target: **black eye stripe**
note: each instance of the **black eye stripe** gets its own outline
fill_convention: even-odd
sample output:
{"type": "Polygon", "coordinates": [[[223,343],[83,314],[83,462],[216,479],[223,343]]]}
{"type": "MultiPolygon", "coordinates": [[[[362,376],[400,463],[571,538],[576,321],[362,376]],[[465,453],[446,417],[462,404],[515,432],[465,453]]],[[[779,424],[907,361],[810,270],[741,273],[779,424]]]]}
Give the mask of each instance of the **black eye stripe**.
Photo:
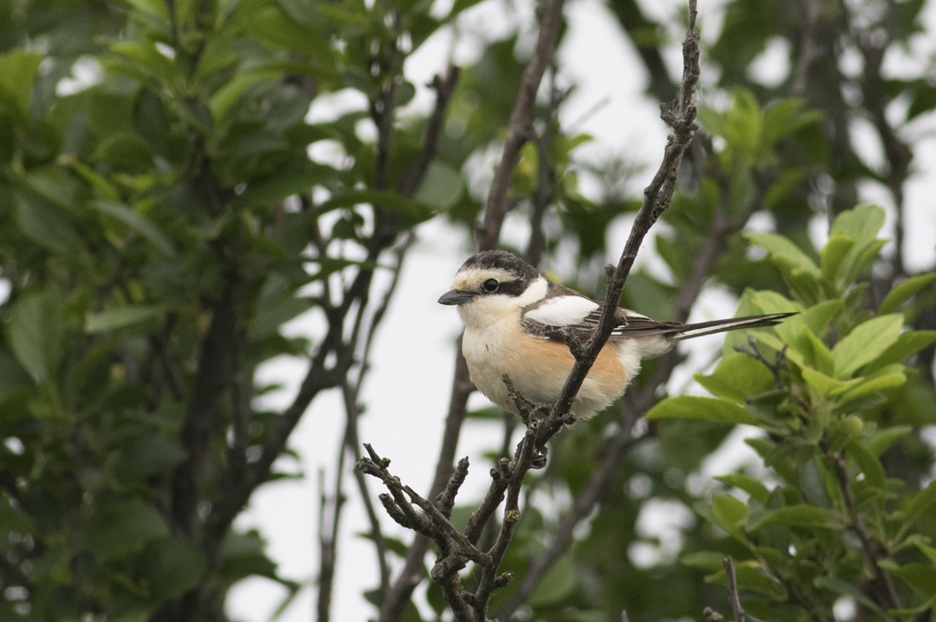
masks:
{"type": "Polygon", "coordinates": [[[505,295],[514,297],[519,296],[526,290],[526,284],[521,281],[507,281],[499,283],[499,287],[496,293],[501,295],[505,295]]]}

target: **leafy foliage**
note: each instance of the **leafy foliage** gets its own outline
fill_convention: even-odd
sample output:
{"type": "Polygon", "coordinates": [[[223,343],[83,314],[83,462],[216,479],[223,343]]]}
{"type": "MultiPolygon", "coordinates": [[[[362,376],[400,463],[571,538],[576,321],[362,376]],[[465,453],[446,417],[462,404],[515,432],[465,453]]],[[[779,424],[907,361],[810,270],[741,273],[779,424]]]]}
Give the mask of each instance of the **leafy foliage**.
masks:
{"type": "MultiPolygon", "coordinates": [[[[749,344],[728,355],[711,374],[696,378],[718,398],[676,397],[662,401],[648,413],[647,419],[692,418],[751,424],[764,434],[747,439],[771,475],[765,481],[740,472],[719,478],[737,496],[715,492],[710,504],[697,503],[696,512],[745,548],[737,578],[739,587],[760,596],[746,604],[747,610],[761,618],[797,620],[805,613],[825,619],[839,597],[850,597],[882,617],[915,615],[933,606],[926,577],[936,574],[936,568],[925,556],[925,545],[915,527],[920,516],[914,507],[933,495],[933,484],[918,491],[900,479],[888,478],[880,456],[913,429],[888,407],[893,395],[920,378],[904,361],[936,340],[936,331],[903,331],[905,318],[899,313],[871,316],[850,302],[857,276],[865,272],[883,242],[875,236],[885,217],[882,209],[864,205],[838,216],[823,251],[821,269],[785,238],[764,233],[748,236],[766,249],[794,294],[791,300],[773,292],[746,291],[741,301],[742,310],[769,312],[794,309],[800,313],[773,330],[752,332],[749,344]]],[[[719,553],[698,552],[687,555],[683,562],[710,571],[707,581],[725,581],[719,553]]]]}

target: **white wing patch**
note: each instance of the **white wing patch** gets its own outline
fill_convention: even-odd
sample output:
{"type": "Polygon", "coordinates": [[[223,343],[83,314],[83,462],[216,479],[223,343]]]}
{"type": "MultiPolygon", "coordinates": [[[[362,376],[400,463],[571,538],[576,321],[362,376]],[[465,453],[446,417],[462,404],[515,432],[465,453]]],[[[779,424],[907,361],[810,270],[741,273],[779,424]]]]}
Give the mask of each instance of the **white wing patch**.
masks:
{"type": "Polygon", "coordinates": [[[577,296],[560,296],[548,300],[537,307],[525,313],[524,317],[548,326],[554,326],[559,327],[579,324],[592,312],[600,308],[598,304],[586,298],[577,296]]]}

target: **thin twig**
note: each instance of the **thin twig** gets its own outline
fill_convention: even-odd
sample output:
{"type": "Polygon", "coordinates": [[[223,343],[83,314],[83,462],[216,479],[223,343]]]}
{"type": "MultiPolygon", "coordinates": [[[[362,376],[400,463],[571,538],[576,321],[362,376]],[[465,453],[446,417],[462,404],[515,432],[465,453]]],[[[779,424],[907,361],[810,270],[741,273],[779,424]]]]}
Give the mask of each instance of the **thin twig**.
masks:
{"type": "Polygon", "coordinates": [[[612,444],[605,448],[602,464],[591,476],[585,489],[577,495],[571,508],[562,518],[548,549],[540,556],[535,559],[523,577],[523,581],[513,596],[497,611],[498,619],[510,620],[519,607],[526,603],[546,574],[571,545],[574,532],[579,523],[591,514],[600,497],[618,469],[625,453],[641,442],[649,438],[647,435],[637,438],[632,437],[633,427],[639,417],[635,416],[625,416],[622,429],[616,436],[612,444]]]}
{"type": "MultiPolygon", "coordinates": [[[[698,34],[695,27],[697,13],[696,0],[689,0],[689,22],[686,40],[683,45],[684,69],[682,87],[675,101],[661,106],[661,117],[674,131],[669,137],[662,161],[651,183],[644,191],[644,200],[632,227],[630,235],[613,275],[608,284],[605,300],[610,303],[619,300],[627,278],[646,234],[670,203],[673,193],[681,159],[697,128],[695,121],[697,110],[693,100],[700,73],[699,60],[698,34]]],[[[572,402],[595,359],[609,337],[613,327],[616,304],[605,304],[596,331],[584,346],[585,354],[577,360],[551,413],[539,430],[537,444],[552,435],[561,423],[555,415],[566,414],[571,408],[572,402]]]]}
{"type": "Polygon", "coordinates": [[[365,443],[364,446],[369,455],[358,462],[357,468],[365,473],[376,477],[381,480],[388,489],[398,505],[412,522],[423,525],[426,533],[436,537],[446,538],[459,547],[462,554],[472,561],[484,565],[490,565],[489,557],[480,551],[462,534],[454,527],[442,511],[434,504],[417,493],[410,487],[401,483],[399,479],[391,474],[387,468],[389,461],[379,456],[370,444],[365,443]],[[414,505],[423,511],[421,515],[415,512],[414,505]]]}
{"type": "Polygon", "coordinates": [[[851,529],[858,535],[863,551],[874,577],[871,598],[883,609],[899,609],[904,607],[889,573],[882,569],[879,562],[887,557],[887,552],[882,545],[875,540],[867,528],[861,515],[855,511],[855,498],[844,457],[840,453],[830,452],[826,455],[827,462],[832,468],[838,481],[846,511],[851,521],[851,529]]]}
{"type": "Polygon", "coordinates": [[[821,46],[816,42],[816,37],[821,11],[819,0],[801,0],[801,13],[804,17],[805,24],[801,30],[802,34],[798,48],[799,57],[792,74],[793,79],[790,91],[790,96],[799,97],[804,94],[808,83],[809,73],[814,61],[821,56],[821,46]]]}
{"type": "Polygon", "coordinates": [[[738,593],[735,570],[732,558],[729,556],[725,556],[722,561],[726,573],[727,589],[728,598],[732,609],[735,622],[745,622],[746,618],[738,593]]]}
{"type": "MultiPolygon", "coordinates": [[[[450,476],[461,429],[467,411],[467,400],[473,388],[468,372],[467,365],[459,347],[456,352],[455,371],[448,411],[434,477],[430,490],[430,498],[440,493],[450,476]]],[[[384,594],[381,604],[379,622],[389,622],[397,620],[410,599],[412,592],[423,578],[423,560],[429,548],[430,539],[417,534],[407,552],[403,568],[396,580],[384,594]]],[[[450,65],[446,78],[436,79],[437,91],[436,104],[425,135],[424,150],[431,149],[434,154],[438,146],[445,112],[459,75],[456,67],[450,65]]],[[[407,197],[407,192],[415,192],[428,167],[428,161],[424,167],[418,163],[406,176],[402,190],[407,197]]]]}
{"type": "Polygon", "coordinates": [[[324,471],[320,471],[319,476],[320,497],[319,502],[319,539],[320,557],[317,602],[316,604],[317,622],[327,622],[330,618],[330,606],[332,595],[335,566],[337,561],[337,550],[338,530],[341,512],[345,499],[342,491],[343,457],[345,452],[342,448],[335,476],[335,487],[330,497],[326,485],[324,471]]]}
{"type": "Polygon", "coordinates": [[[459,68],[451,64],[447,68],[445,75],[437,75],[433,80],[432,85],[436,92],[436,103],[427,123],[423,141],[423,148],[417,161],[405,174],[401,183],[401,192],[404,196],[412,197],[436,156],[448,105],[458,83],[460,72],[459,68]]]}

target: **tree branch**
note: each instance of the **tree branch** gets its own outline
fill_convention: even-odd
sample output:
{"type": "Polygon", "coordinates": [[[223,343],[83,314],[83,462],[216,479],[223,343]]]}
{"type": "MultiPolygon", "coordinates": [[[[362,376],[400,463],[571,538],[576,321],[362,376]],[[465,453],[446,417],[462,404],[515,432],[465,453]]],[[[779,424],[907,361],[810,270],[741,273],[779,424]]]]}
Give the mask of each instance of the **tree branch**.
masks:
{"type": "Polygon", "coordinates": [[[697,128],[695,120],[697,110],[693,102],[695,89],[700,76],[698,37],[695,27],[696,13],[696,0],[689,0],[689,23],[686,40],[683,45],[684,68],[682,85],[677,99],[670,103],[661,105],[661,118],[675,131],[669,136],[662,161],[653,179],[644,192],[645,196],[620,259],[609,281],[602,314],[596,331],[584,346],[584,352],[579,356],[552,411],[539,428],[537,434],[537,445],[542,446],[562,425],[561,418],[570,411],[574,399],[592,364],[612,332],[616,304],[611,304],[619,299],[642,242],[650,228],[669,205],[673,194],[681,159],[697,128]]]}
{"type": "Polygon", "coordinates": [[[881,544],[875,540],[867,528],[862,517],[855,509],[855,498],[844,457],[836,452],[829,452],[826,456],[827,461],[835,474],[842,494],[842,499],[851,523],[850,527],[858,536],[862,546],[862,550],[873,574],[872,591],[871,598],[883,609],[899,609],[903,606],[890,575],[880,567],[879,562],[887,556],[887,552],[881,544]]]}
{"type": "Polygon", "coordinates": [[[738,592],[735,570],[732,558],[729,556],[725,556],[722,561],[725,570],[726,576],[727,589],[728,599],[731,606],[735,622],[745,622],[746,618],[745,613],[741,604],[738,592]]]}
{"type": "Polygon", "coordinates": [[[210,440],[215,426],[219,398],[230,383],[233,368],[231,363],[237,356],[235,352],[237,325],[237,292],[240,280],[233,274],[228,274],[222,296],[213,304],[213,313],[210,326],[202,344],[198,365],[180,436],[180,442],[187,455],[186,459],[176,470],[174,474],[172,504],[175,527],[183,533],[190,536],[195,534],[197,504],[200,499],[199,487],[210,440]]]}
{"type": "MultiPolygon", "coordinates": [[[[563,0],[552,0],[540,15],[540,31],[537,46],[533,57],[525,70],[511,117],[502,158],[495,175],[496,184],[492,184],[484,226],[479,231],[479,245],[481,249],[495,248],[508,204],[507,195],[514,170],[519,160],[520,149],[528,137],[535,110],[535,99],[542,77],[554,51],[561,21],[563,0]]],[[[455,371],[447,416],[433,483],[430,489],[430,498],[440,493],[449,478],[462,425],[466,414],[468,397],[474,388],[459,344],[456,354],[455,371]]],[[[407,553],[403,569],[381,604],[379,621],[386,622],[397,620],[415,588],[423,578],[423,560],[431,542],[427,538],[417,534],[407,553]]],[[[453,75],[450,67],[450,74],[437,85],[437,109],[446,105],[446,85],[453,90],[457,74],[453,75]]],[[[433,136],[434,122],[427,127],[427,137],[433,136]]],[[[417,184],[411,184],[414,190],[417,184]]]]}
{"type": "Polygon", "coordinates": [[[521,149],[532,134],[532,126],[535,115],[536,95],[544,74],[552,59],[561,25],[564,0],[549,0],[539,7],[539,34],[534,54],[523,73],[521,83],[510,118],[500,162],[495,170],[486,207],[484,220],[478,230],[479,250],[488,250],[496,248],[503,222],[510,205],[508,196],[514,173],[520,159],[521,149]]]}
{"type": "MultiPolygon", "coordinates": [[[[499,532],[483,563],[479,563],[478,585],[472,594],[445,588],[473,552],[460,544],[456,548],[440,547],[440,556],[432,574],[434,582],[442,582],[446,597],[458,598],[453,607],[459,620],[465,613],[461,600],[470,604],[474,620],[486,620],[490,597],[494,590],[508,581],[510,577],[496,574],[520,518],[519,493],[526,472],[533,466],[535,457],[544,451],[546,442],[565,424],[575,420],[569,413],[573,400],[591,365],[610,335],[615,304],[607,304],[599,328],[582,349],[573,351],[577,360],[560,397],[543,421],[531,420],[512,460],[502,459],[492,474],[492,483],[482,503],[469,520],[464,536],[468,544],[474,545],[502,499],[506,498],[503,521],[499,532]]],[[[618,266],[610,276],[606,301],[618,300],[643,238],[671,201],[681,159],[694,134],[696,109],[693,103],[694,90],[699,78],[699,49],[695,29],[696,1],[690,0],[689,28],[684,49],[683,89],[675,102],[661,107],[661,117],[675,130],[669,139],[660,168],[645,192],[645,198],[618,266]]],[[[506,210],[502,209],[506,202],[506,187],[493,188],[484,225],[481,231],[481,247],[495,243],[506,210]]],[[[381,612],[381,620],[392,620],[386,607],[381,612]]],[[[423,510],[431,516],[432,507],[423,510]]],[[[373,466],[358,465],[371,471],[373,466]]],[[[511,126],[515,131],[518,126],[512,122],[511,126]]],[[[549,8],[557,9],[554,2],[549,8]]]]}

